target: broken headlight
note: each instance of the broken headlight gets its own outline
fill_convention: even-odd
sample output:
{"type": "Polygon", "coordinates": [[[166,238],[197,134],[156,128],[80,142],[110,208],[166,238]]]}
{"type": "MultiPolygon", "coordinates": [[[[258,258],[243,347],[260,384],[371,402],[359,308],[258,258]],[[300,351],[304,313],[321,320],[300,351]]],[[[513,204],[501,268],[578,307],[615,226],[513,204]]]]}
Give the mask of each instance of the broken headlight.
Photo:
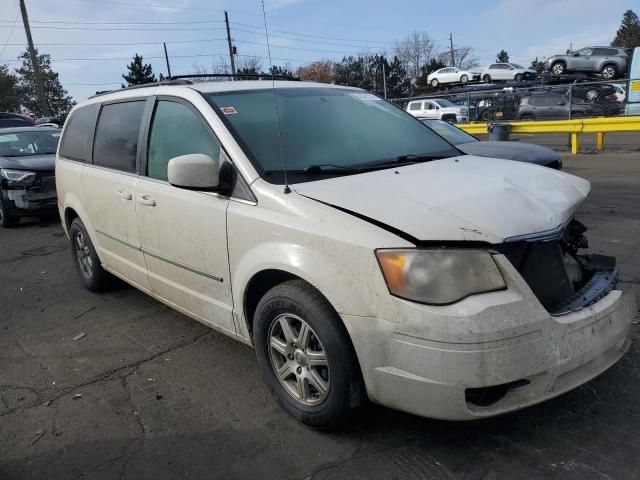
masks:
{"type": "Polygon", "coordinates": [[[28,187],[32,185],[36,177],[36,173],[31,171],[20,170],[4,169],[0,169],[0,174],[2,178],[6,181],[9,187],[28,187]]]}
{"type": "Polygon", "coordinates": [[[459,301],[471,295],[505,289],[505,282],[490,253],[485,250],[457,249],[404,249],[392,250],[383,249],[375,251],[389,290],[394,295],[408,300],[435,305],[445,305],[459,301]]]}

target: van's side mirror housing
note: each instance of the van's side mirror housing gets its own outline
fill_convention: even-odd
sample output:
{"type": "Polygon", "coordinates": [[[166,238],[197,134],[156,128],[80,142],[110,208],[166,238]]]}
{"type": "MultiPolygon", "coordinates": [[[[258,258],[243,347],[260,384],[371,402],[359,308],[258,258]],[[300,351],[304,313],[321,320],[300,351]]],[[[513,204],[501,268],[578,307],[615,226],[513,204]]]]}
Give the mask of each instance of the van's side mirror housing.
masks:
{"type": "Polygon", "coordinates": [[[220,188],[219,169],[219,164],[206,154],[197,153],[179,156],[170,159],[168,165],[168,179],[169,183],[177,187],[192,189],[214,190],[220,188]]]}

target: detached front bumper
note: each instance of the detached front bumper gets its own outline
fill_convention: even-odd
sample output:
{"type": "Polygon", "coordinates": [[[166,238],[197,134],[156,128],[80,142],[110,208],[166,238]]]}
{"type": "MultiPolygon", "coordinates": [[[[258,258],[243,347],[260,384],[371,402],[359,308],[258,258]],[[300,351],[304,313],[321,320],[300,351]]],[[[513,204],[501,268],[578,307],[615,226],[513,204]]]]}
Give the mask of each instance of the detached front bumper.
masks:
{"type": "Polygon", "coordinates": [[[508,283],[508,290],[470,297],[454,305],[443,307],[432,307],[394,299],[401,321],[395,323],[384,320],[342,315],[354,341],[370,400],[392,408],[427,417],[451,420],[467,420],[492,416],[527,407],[564,393],[594,378],[615,363],[628,350],[630,324],[638,309],[633,294],[614,289],[589,307],[561,316],[551,316],[542,306],[506,258],[500,257],[497,262],[508,283]]]}

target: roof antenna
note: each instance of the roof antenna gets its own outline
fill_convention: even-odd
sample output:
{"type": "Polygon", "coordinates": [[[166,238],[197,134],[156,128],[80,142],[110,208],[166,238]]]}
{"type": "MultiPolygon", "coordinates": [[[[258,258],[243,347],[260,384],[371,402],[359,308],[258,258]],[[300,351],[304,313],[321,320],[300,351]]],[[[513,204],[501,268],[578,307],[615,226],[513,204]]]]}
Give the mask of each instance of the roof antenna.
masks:
{"type": "Polygon", "coordinates": [[[268,33],[264,0],[261,0],[264,24],[268,53],[269,62],[272,84],[273,95],[276,115],[281,157],[283,168],[285,185],[284,189],[284,193],[287,194],[291,192],[288,182],[286,166],[284,155],[282,135],[280,121],[278,105],[275,85],[275,81],[271,56],[270,49],[269,37],[268,33]]]}

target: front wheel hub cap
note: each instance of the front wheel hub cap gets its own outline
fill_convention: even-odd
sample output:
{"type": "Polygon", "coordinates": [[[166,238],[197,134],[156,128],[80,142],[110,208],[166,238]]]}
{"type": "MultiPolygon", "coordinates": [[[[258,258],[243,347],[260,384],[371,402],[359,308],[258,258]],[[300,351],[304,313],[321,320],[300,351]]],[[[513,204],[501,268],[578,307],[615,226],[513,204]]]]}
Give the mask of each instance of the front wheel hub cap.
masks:
{"type": "Polygon", "coordinates": [[[309,406],[318,405],[326,399],[330,389],[331,379],[329,360],[321,340],[307,322],[297,315],[286,313],[275,318],[269,330],[268,340],[268,351],[272,368],[280,384],[291,397],[299,403],[309,406]]]}

